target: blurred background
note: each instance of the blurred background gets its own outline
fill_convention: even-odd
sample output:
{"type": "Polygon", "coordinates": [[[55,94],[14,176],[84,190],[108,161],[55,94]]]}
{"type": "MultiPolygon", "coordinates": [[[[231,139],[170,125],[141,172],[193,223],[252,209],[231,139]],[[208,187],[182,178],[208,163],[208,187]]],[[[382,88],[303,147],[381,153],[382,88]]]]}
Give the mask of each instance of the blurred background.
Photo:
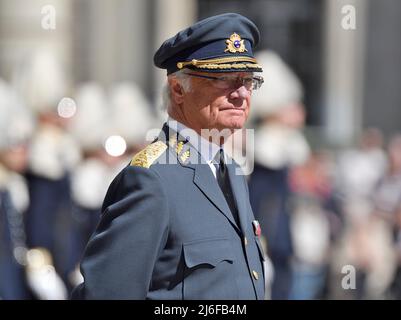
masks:
{"type": "Polygon", "coordinates": [[[161,127],[166,118],[162,105],[161,94],[166,72],[153,67],[153,54],[163,41],[199,19],[225,12],[237,12],[253,20],[261,31],[261,42],[256,51],[259,63],[263,66],[265,83],[254,95],[248,128],[256,130],[251,148],[252,172],[248,177],[252,209],[262,228],[266,256],[266,299],[401,299],[401,39],[401,2],[397,0],[129,0],[0,0],[0,299],[67,299],[72,288],[83,280],[78,267],[85,246],[99,219],[103,199],[109,184],[135,153],[149,143],[148,130],[161,127]]]}

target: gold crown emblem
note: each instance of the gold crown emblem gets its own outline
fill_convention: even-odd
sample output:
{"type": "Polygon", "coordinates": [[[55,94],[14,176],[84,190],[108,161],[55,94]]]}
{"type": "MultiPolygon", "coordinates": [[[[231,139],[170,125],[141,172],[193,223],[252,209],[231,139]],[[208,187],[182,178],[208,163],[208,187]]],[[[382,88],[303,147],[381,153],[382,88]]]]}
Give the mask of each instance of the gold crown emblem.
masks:
{"type": "Polygon", "coordinates": [[[243,52],[247,52],[247,50],[245,47],[244,40],[242,40],[240,36],[238,34],[234,33],[230,36],[230,38],[226,40],[227,48],[223,51],[225,52],[229,51],[230,53],[243,52]]]}

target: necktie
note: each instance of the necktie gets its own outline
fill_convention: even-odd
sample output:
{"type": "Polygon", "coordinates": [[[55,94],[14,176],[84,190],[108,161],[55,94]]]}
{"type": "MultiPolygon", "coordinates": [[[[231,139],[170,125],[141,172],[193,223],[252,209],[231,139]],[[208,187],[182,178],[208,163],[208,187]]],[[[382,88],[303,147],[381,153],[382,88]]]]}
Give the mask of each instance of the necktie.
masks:
{"type": "Polygon", "coordinates": [[[217,181],[230,208],[232,214],[236,222],[237,226],[240,226],[239,222],[238,213],[236,206],[235,201],[232,190],[226,164],[225,165],[224,152],[221,148],[216,156],[215,166],[216,168],[216,175],[217,181]]]}

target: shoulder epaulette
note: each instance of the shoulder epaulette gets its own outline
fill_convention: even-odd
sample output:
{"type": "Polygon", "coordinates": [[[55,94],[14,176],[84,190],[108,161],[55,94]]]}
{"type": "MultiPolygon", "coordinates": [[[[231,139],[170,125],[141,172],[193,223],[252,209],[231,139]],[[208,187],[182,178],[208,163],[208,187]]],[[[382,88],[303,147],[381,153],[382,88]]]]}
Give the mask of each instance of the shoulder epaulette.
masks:
{"type": "Polygon", "coordinates": [[[142,150],[133,157],[130,164],[132,166],[136,166],[148,168],[152,165],[154,161],[156,161],[167,148],[167,146],[164,142],[160,141],[157,141],[147,146],[146,148],[142,150]]]}

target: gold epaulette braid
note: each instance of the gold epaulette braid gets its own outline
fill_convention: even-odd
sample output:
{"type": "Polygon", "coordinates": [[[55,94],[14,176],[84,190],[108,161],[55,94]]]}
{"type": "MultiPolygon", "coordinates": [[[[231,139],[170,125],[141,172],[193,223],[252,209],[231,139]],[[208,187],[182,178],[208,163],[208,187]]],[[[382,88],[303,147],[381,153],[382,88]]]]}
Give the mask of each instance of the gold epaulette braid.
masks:
{"type": "Polygon", "coordinates": [[[148,168],[158,159],[167,148],[167,146],[164,142],[160,141],[156,141],[148,146],[133,157],[130,164],[132,166],[137,166],[141,167],[148,168]]]}

